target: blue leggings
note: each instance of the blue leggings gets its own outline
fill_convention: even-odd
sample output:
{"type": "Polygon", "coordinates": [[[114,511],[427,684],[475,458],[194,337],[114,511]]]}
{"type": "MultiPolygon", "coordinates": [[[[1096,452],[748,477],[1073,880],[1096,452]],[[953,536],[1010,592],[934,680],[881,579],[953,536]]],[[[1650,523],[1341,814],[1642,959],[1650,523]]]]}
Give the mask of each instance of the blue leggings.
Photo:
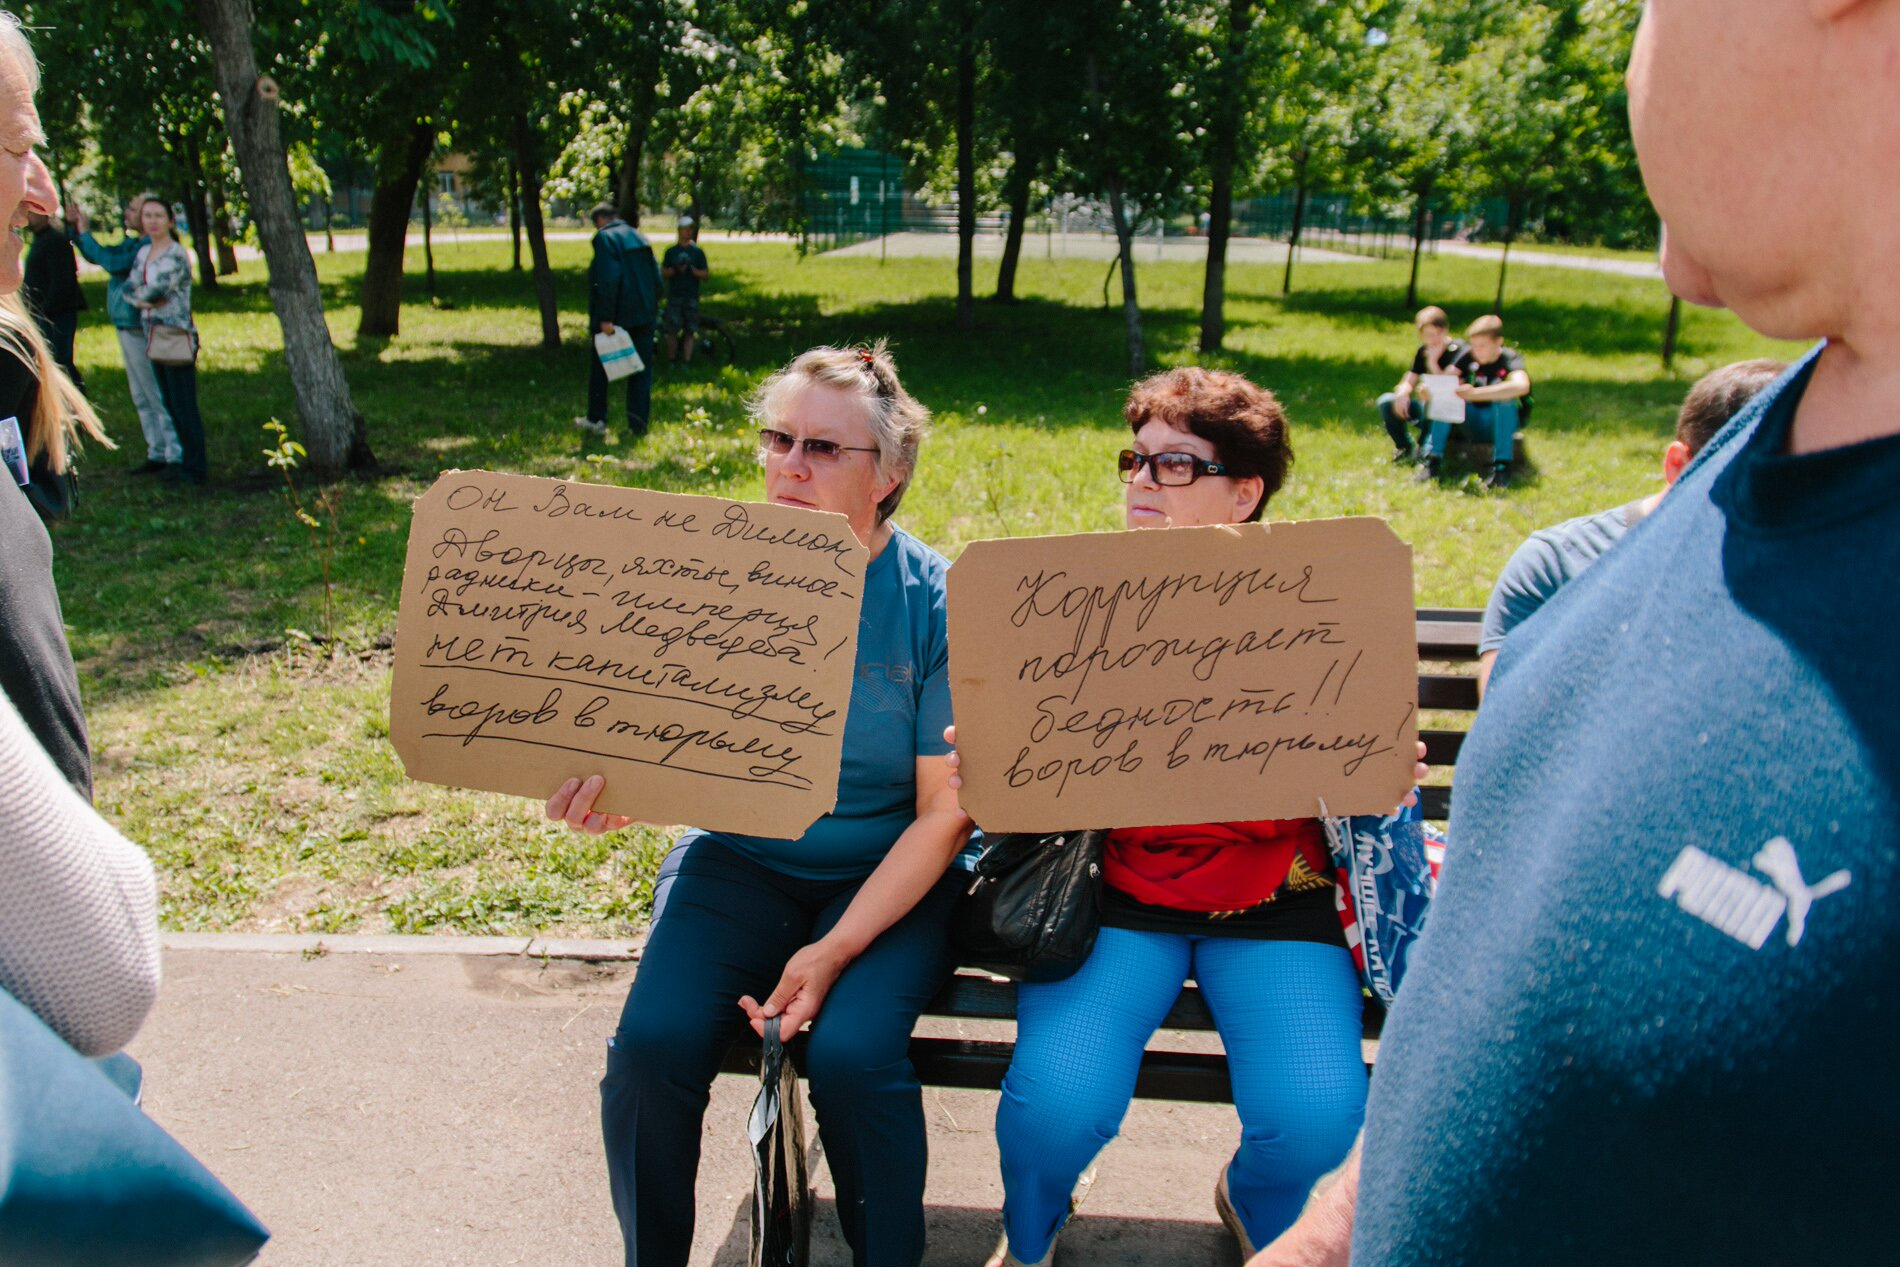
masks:
{"type": "Polygon", "coordinates": [[[1362,1124],[1368,1085],[1361,1049],[1363,995],[1348,951],[1315,943],[1193,936],[1103,928],[1093,953],[1077,974],[1057,983],[1018,986],[1018,1037],[996,1118],[1004,1187],[1004,1223],[1012,1253],[1026,1263],[1043,1259],[1067,1215],[1072,1190],[1089,1162],[1116,1135],[1133,1093],[1141,1052],[1190,977],[1199,982],[1226,1047],[1242,1138],[1228,1170],[1230,1196],[1255,1247],[1264,1246],[1293,1223],[1315,1181],[1344,1160],[1362,1124]]]}

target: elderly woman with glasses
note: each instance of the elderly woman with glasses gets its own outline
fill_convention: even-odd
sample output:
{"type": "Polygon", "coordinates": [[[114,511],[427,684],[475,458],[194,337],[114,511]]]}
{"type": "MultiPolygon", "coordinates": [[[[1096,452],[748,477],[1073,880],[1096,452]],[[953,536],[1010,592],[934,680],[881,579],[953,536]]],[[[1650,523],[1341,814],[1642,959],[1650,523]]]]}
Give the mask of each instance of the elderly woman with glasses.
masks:
{"type": "MultiPolygon", "coordinates": [[[[1214,1189],[1215,1207],[1247,1256],[1291,1225],[1316,1180],[1346,1159],[1363,1117],[1368,1083],[1361,1055],[1362,991],[1335,902],[1333,866],[1323,824],[1310,819],[1116,829],[1106,838],[1103,925],[1088,961],[1065,981],[1017,986],[1018,1036],[996,1118],[1004,1188],[1004,1236],[988,1267],[1047,1263],[1083,1172],[1116,1133],[1131,1099],[1144,1047],[1189,979],[1197,981],[1223,1039],[1242,1127],[1240,1145],[1214,1189]]],[[[1134,443],[1118,456],[1130,529],[1218,525],[1258,521],[1293,461],[1286,418],[1273,395],[1236,374],[1184,367],[1136,383],[1124,407],[1134,443]]]]}
{"type": "MultiPolygon", "coordinates": [[[[947,925],[957,886],[946,870],[970,832],[942,761],[949,710],[944,558],[891,521],[912,475],[928,412],[905,391],[882,344],[868,349],[814,348],[766,381],[754,397],[769,502],[841,513],[870,552],[836,808],[794,841],[690,830],[663,864],[652,931],[609,1052],[601,1109],[610,1180],[630,1266],[685,1267],[692,1244],[702,1119],[722,1054],[748,1020],[756,1031],[775,1015],[788,1035],[813,1022],[803,1064],[837,1190],[839,1219],[859,1267],[909,1267],[923,1258],[926,1142],[920,1087],[907,1055],[912,1024],[948,972],[947,925]]],[[[597,777],[565,784],[548,803],[548,816],[596,833],[628,821],[592,811],[603,784],[597,777]]]]}

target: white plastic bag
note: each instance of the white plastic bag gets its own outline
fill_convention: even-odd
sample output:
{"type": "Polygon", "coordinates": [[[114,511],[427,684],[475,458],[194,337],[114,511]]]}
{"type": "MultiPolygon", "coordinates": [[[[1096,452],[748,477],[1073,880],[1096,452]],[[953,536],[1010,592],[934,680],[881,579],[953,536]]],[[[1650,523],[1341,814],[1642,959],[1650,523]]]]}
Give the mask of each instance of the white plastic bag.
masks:
{"type": "Polygon", "coordinates": [[[597,333],[594,339],[596,350],[609,381],[616,381],[640,372],[646,367],[634,347],[631,334],[625,327],[617,327],[612,334],[597,333]]]}

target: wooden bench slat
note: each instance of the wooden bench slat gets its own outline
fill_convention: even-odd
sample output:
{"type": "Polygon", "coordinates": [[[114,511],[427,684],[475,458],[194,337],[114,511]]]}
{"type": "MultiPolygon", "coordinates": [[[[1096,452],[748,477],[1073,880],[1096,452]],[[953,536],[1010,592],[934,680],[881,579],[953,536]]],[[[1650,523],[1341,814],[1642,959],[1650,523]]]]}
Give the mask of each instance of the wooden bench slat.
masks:
{"type": "Polygon", "coordinates": [[[1416,639],[1420,660],[1469,661],[1478,659],[1480,635],[1477,626],[1445,621],[1428,621],[1420,619],[1416,627],[1416,639]]]}
{"type": "Polygon", "coordinates": [[[1454,766],[1466,735],[1465,731],[1421,730],[1418,737],[1426,744],[1427,751],[1426,762],[1437,767],[1449,767],[1454,766]]]}
{"type": "Polygon", "coordinates": [[[1420,674],[1418,681],[1420,708],[1471,712],[1477,709],[1479,701],[1478,689],[1475,677],[1450,674],[1420,674]]]}
{"type": "Polygon", "coordinates": [[[1452,788],[1434,786],[1421,788],[1422,818],[1436,822],[1447,822],[1450,815],[1452,788]]]}

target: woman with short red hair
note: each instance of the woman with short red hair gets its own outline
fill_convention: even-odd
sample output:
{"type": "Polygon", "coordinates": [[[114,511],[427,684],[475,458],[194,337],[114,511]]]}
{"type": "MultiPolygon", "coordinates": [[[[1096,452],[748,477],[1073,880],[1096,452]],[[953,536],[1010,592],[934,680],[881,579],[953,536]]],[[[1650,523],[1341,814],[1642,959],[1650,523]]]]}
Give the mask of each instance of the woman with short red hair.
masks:
{"type": "MultiPolygon", "coordinates": [[[[1362,992],[1335,902],[1333,864],[1322,823],[1309,819],[1116,829],[1106,837],[1103,926],[1089,960],[1067,980],[1017,987],[1018,1037],[996,1119],[1004,1185],[1004,1237],[988,1267],[1047,1263],[1082,1172],[1117,1131],[1134,1090],[1142,1050],[1190,978],[1198,982],[1224,1042],[1243,1130],[1240,1146],[1216,1185],[1216,1208],[1248,1256],[1291,1225],[1317,1178],[1343,1162],[1361,1125],[1368,1086],[1361,1052],[1362,992]]],[[[1257,522],[1293,461],[1286,418],[1275,396],[1237,374],[1184,367],[1148,378],[1132,388],[1125,410],[1134,444],[1118,456],[1129,529],[1257,522]]]]}

